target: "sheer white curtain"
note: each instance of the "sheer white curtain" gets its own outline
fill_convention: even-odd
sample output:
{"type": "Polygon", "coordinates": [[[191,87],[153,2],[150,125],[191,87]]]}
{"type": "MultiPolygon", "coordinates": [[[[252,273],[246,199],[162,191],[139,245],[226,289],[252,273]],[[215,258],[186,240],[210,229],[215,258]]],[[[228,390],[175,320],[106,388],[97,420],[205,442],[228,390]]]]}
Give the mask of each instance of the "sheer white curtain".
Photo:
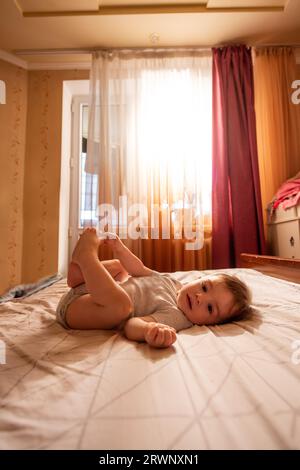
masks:
{"type": "Polygon", "coordinates": [[[100,228],[118,232],[136,254],[141,256],[142,244],[132,240],[161,239],[184,239],[186,250],[200,250],[203,245],[204,218],[211,213],[211,152],[212,72],[210,51],[193,50],[171,51],[107,51],[94,53],[90,81],[89,126],[86,171],[98,175],[99,191],[98,223],[100,228]]]}

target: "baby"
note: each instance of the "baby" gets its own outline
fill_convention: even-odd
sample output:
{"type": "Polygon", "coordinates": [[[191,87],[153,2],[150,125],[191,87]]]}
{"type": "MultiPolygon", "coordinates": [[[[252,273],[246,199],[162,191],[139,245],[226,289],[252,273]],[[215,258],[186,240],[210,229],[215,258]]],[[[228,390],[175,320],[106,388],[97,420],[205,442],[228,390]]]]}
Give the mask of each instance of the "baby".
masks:
{"type": "Polygon", "coordinates": [[[80,238],[74,250],[68,273],[68,284],[71,288],[61,299],[57,308],[57,321],[67,328],[82,329],[122,329],[129,340],[144,341],[156,348],[170,347],[176,340],[176,331],[191,327],[193,324],[202,325],[210,325],[227,322],[247,311],[251,300],[251,295],[247,286],[235,276],[224,274],[209,275],[183,285],[169,274],[162,274],[145,267],[140,259],[135,256],[122,242],[117,235],[106,239],[98,238],[95,228],[86,228],[80,238]],[[101,262],[98,257],[98,249],[101,242],[110,245],[115,259],[101,262]]]}

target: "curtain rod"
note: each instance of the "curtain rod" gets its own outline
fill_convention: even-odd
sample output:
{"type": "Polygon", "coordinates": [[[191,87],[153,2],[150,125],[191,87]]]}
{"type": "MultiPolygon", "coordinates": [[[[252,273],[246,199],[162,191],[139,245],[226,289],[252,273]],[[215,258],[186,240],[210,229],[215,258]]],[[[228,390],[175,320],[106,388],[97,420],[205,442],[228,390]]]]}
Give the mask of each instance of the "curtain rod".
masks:
{"type": "Polygon", "coordinates": [[[178,47],[174,46],[156,47],[147,46],[143,47],[132,47],[128,48],[120,47],[108,47],[85,49],[46,49],[36,50],[38,49],[30,50],[14,50],[13,53],[17,55],[49,55],[56,54],[54,55],[65,54],[91,54],[94,52],[109,51],[113,50],[124,51],[147,51],[152,50],[150,51],[179,50],[203,50],[203,51],[212,49],[208,46],[207,47],[189,46],[182,46],[178,47]]]}
{"type": "MultiPolygon", "coordinates": [[[[128,48],[120,47],[110,47],[82,49],[34,49],[14,50],[13,53],[17,55],[23,56],[30,55],[44,55],[87,54],[91,54],[94,52],[109,51],[113,50],[124,51],[151,51],[178,50],[198,50],[207,51],[213,48],[221,48],[229,46],[233,46],[237,44],[227,44],[225,45],[203,46],[177,46],[153,47],[149,46],[145,47],[132,47],[128,48]]],[[[285,47],[300,48],[300,44],[262,44],[256,45],[246,44],[246,46],[255,48],[270,47],[285,47]]]]}

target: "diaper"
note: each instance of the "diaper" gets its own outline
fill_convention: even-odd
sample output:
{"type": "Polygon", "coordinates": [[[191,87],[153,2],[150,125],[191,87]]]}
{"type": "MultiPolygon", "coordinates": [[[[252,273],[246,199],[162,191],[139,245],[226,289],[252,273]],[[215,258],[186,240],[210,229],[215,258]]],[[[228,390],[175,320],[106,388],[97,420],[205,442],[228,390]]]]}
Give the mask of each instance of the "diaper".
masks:
{"type": "Polygon", "coordinates": [[[74,287],[76,288],[71,288],[67,293],[63,295],[59,302],[57,306],[56,313],[56,318],[57,322],[61,324],[64,328],[69,329],[70,329],[69,325],[67,323],[66,319],[66,315],[67,309],[72,302],[79,297],[88,293],[85,284],[81,284],[81,285],[74,287]]]}

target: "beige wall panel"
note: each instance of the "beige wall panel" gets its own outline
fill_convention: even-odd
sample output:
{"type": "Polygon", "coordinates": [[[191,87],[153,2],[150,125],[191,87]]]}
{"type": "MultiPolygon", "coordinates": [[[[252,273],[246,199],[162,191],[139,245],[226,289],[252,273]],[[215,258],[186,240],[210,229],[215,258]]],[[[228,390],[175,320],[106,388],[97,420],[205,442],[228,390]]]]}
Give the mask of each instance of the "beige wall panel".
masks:
{"type": "Polygon", "coordinates": [[[24,198],[24,227],[23,250],[23,282],[32,282],[40,278],[57,272],[58,260],[58,228],[59,206],[60,174],[61,144],[62,110],[62,85],[64,80],[88,79],[89,75],[88,69],[78,71],[29,71],[27,135],[24,198]]]}
{"type": "Polygon", "coordinates": [[[24,177],[25,143],[27,104],[27,71],[4,61],[0,60],[0,79],[6,83],[6,104],[0,105],[0,294],[9,288],[21,282],[22,260],[23,203],[23,183],[24,177]]]}

